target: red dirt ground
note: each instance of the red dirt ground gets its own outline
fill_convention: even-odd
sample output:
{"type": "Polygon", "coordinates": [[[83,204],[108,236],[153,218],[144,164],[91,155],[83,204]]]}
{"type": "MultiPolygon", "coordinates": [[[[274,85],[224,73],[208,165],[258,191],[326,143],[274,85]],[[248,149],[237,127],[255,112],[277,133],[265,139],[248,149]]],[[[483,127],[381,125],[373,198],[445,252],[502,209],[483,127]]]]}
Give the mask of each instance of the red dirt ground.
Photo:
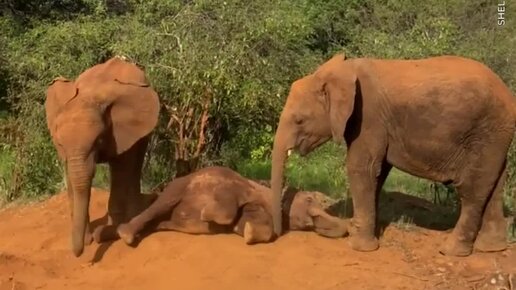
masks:
{"type": "MultiPolygon", "coordinates": [[[[327,239],[310,232],[292,232],[273,243],[247,246],[241,237],[234,235],[197,236],[173,232],[155,233],[147,237],[135,248],[129,247],[120,241],[103,245],[91,244],[80,258],[73,257],[70,247],[70,221],[66,196],[63,192],[44,202],[0,210],[0,290],[65,289],[155,289],[248,289],[287,290],[316,289],[320,290],[343,289],[498,289],[492,286],[485,288],[485,283],[505,283],[508,289],[516,289],[516,248],[513,244],[506,252],[490,254],[475,253],[467,258],[452,258],[442,256],[436,251],[446,233],[418,228],[408,231],[400,230],[393,226],[388,227],[381,239],[381,247],[377,252],[365,253],[355,252],[350,249],[345,239],[327,239]],[[513,280],[510,285],[508,278],[513,280]]],[[[90,214],[93,220],[102,217],[106,210],[107,193],[99,190],[93,190],[90,214]]]]}

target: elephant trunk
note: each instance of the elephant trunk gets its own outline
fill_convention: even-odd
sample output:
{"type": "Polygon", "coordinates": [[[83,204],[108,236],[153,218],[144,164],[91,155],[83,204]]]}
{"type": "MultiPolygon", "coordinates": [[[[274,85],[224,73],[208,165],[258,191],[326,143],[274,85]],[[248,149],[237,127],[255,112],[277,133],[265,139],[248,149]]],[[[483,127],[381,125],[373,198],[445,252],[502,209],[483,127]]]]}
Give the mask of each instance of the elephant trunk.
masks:
{"type": "Polygon", "coordinates": [[[72,233],[72,246],[73,252],[76,257],[80,256],[83,252],[84,246],[85,231],[89,222],[89,203],[90,199],[91,185],[95,170],[95,162],[93,156],[91,155],[77,155],[67,159],[67,174],[69,175],[70,185],[72,187],[74,195],[73,198],[72,233]]]}
{"type": "Polygon", "coordinates": [[[271,189],[273,194],[272,199],[272,214],[274,227],[274,231],[277,236],[281,236],[283,223],[282,216],[282,207],[281,203],[282,199],[282,192],[284,184],[284,174],[285,164],[288,156],[287,151],[290,149],[282,132],[283,132],[281,122],[275,135],[275,136],[272,154],[271,185],[271,189]]]}
{"type": "Polygon", "coordinates": [[[348,219],[341,219],[336,217],[332,217],[330,216],[328,221],[331,225],[328,225],[324,228],[320,229],[322,228],[316,223],[315,224],[315,232],[323,236],[331,238],[338,238],[346,236],[349,232],[349,227],[350,227],[348,219]]]}
{"type": "Polygon", "coordinates": [[[343,219],[330,215],[326,211],[319,207],[313,207],[309,209],[309,215],[312,216],[313,220],[314,231],[320,235],[331,238],[336,238],[343,237],[349,233],[349,228],[350,226],[349,219],[343,219]]]}

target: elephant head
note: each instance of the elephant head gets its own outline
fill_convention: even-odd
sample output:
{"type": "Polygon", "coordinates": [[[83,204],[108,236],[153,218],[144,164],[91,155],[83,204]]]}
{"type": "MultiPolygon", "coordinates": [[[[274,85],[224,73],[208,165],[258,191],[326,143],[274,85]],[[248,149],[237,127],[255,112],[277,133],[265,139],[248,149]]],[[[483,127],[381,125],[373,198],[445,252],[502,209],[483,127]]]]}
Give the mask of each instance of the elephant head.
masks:
{"type": "Polygon", "coordinates": [[[273,192],[272,211],[275,231],[278,235],[282,232],[281,209],[281,199],[284,175],[284,165],[291,150],[296,150],[302,156],[309,153],[332,138],[339,143],[343,142],[347,122],[351,115],[354,108],[357,77],[351,61],[346,61],[344,54],[338,54],[322,65],[313,73],[295,81],[292,85],[280,118],[273,145],[271,177],[271,188],[273,192]]]}
{"type": "Polygon", "coordinates": [[[73,251],[76,256],[81,255],[84,245],[84,238],[88,220],[88,213],[91,185],[97,162],[104,162],[123,153],[133,146],[138,140],[150,134],[156,125],[159,112],[159,101],[156,92],[138,78],[131,79],[125,68],[121,77],[113,78],[99,72],[99,78],[90,78],[78,83],[61,77],[54,79],[47,91],[47,96],[45,104],[47,123],[52,139],[61,160],[65,162],[68,192],[72,194],[73,199],[72,210],[72,243],[73,251]]]}

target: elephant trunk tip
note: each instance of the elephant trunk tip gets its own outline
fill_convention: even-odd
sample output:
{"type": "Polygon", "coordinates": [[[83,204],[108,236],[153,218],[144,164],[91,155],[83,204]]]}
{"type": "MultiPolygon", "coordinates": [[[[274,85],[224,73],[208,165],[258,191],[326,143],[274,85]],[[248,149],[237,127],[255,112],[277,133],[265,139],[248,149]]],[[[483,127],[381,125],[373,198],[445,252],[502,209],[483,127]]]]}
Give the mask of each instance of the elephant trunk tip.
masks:
{"type": "Polygon", "coordinates": [[[74,240],[72,247],[73,253],[75,257],[77,257],[81,256],[84,250],[84,245],[81,243],[76,243],[74,240]]]}
{"type": "Polygon", "coordinates": [[[86,232],[82,231],[83,227],[78,228],[80,229],[75,229],[72,233],[72,251],[75,257],[77,257],[81,256],[84,250],[84,241],[85,233],[86,232]]]}

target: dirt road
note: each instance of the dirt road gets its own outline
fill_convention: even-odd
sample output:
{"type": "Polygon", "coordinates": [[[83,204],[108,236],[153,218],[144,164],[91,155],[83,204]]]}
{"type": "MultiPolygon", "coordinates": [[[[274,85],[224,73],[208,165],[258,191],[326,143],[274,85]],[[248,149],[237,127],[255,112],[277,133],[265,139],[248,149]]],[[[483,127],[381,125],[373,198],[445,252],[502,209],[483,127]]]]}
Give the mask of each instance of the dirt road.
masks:
{"type": "MultiPolygon", "coordinates": [[[[155,233],[147,237],[135,248],[129,247],[120,241],[103,245],[91,244],[80,258],[74,258],[70,249],[70,220],[66,195],[62,193],[44,202],[0,210],[0,290],[65,289],[150,289],[154,290],[167,289],[246,289],[289,290],[316,289],[320,290],[341,289],[459,289],[480,289],[484,283],[508,283],[509,273],[516,275],[516,250],[514,246],[502,253],[488,254],[476,253],[466,258],[450,258],[439,255],[437,249],[445,233],[418,228],[408,231],[402,231],[393,226],[388,228],[381,239],[381,249],[371,253],[361,253],[350,250],[345,239],[332,240],[318,236],[314,233],[294,232],[286,235],[274,243],[250,246],[245,245],[243,239],[236,235],[197,236],[173,232],[155,233]],[[498,271],[500,275],[491,276],[498,271]]],[[[103,217],[106,210],[107,192],[94,190],[90,209],[92,220],[103,217]]]]}

